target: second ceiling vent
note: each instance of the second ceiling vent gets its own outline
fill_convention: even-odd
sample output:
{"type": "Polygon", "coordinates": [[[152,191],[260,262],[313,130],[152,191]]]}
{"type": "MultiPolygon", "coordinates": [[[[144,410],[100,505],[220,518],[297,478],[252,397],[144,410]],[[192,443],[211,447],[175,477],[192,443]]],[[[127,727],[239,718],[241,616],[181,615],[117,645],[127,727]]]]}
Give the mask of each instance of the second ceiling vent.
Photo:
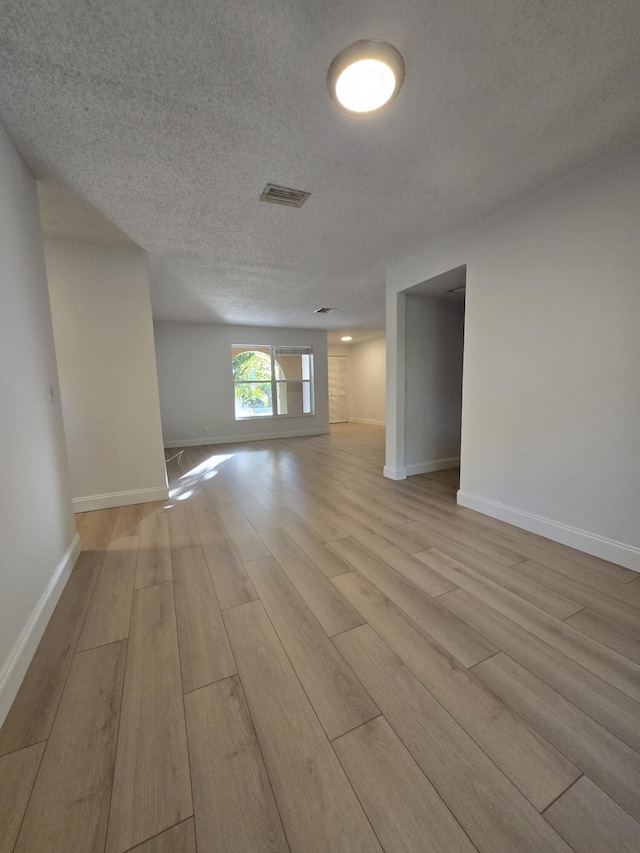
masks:
{"type": "Polygon", "coordinates": [[[297,208],[301,207],[310,196],[310,192],[303,191],[272,184],[267,184],[259,200],[268,202],[297,208]]]}

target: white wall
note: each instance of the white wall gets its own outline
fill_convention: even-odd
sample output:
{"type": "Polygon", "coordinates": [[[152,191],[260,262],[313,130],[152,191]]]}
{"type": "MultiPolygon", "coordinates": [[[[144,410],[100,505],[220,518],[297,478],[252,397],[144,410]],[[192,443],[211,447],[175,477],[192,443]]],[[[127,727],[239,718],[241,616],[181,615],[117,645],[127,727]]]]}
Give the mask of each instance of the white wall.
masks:
{"type": "Polygon", "coordinates": [[[464,314],[464,303],[408,296],[406,308],[405,355],[405,464],[408,474],[424,473],[458,465],[460,448],[464,314]]]}
{"type": "Polygon", "coordinates": [[[73,522],[55,356],[35,182],[0,125],[0,286],[2,301],[0,313],[0,402],[0,445],[2,449],[0,525],[0,725],[6,715],[80,548],[73,522]],[[49,401],[49,388],[53,389],[54,401],[49,401]]]}
{"type": "Polygon", "coordinates": [[[115,248],[46,239],[45,252],[73,498],[76,511],[107,507],[165,498],[167,494],[146,254],[139,249],[115,248]]]}
{"type": "Polygon", "coordinates": [[[166,446],[181,446],[282,436],[323,433],[329,431],[328,408],[326,333],[318,331],[187,323],[158,322],[154,325],[164,441],[166,446]],[[231,347],[235,344],[296,345],[314,347],[315,415],[308,416],[272,418],[238,421],[234,420],[234,398],[231,363],[231,347]]]}
{"type": "Polygon", "coordinates": [[[634,147],[604,158],[393,268],[387,275],[387,334],[394,339],[388,351],[394,424],[387,458],[388,474],[405,465],[399,435],[403,417],[401,347],[395,346],[404,323],[399,292],[447,270],[467,263],[467,273],[460,503],[640,570],[640,392],[639,280],[640,260],[640,148],[634,147]]]}
{"type": "Polygon", "coordinates": [[[340,356],[349,357],[351,354],[351,344],[328,344],[327,352],[328,356],[340,356]]]}
{"type": "Polygon", "coordinates": [[[386,343],[383,337],[352,345],[348,363],[349,371],[349,421],[385,425],[386,353],[386,343]]]}

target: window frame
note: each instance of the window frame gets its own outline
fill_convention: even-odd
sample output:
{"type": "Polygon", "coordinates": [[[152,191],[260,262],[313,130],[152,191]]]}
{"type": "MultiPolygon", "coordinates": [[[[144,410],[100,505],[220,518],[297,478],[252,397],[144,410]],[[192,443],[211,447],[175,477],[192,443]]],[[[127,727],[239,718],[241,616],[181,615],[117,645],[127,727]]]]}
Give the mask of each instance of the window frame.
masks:
{"type": "Polygon", "coordinates": [[[231,368],[233,391],[233,409],[235,421],[243,421],[266,420],[274,418],[302,418],[313,417],[315,413],[314,351],[313,346],[262,344],[242,344],[236,343],[231,345],[232,354],[231,363],[231,368]],[[257,384],[271,384],[271,391],[272,413],[268,415],[258,415],[238,416],[236,412],[236,385],[255,385],[257,384]],[[271,378],[267,380],[236,380],[233,374],[234,349],[261,352],[268,350],[271,363],[271,378]],[[298,413],[279,413],[278,408],[278,385],[288,385],[298,383],[303,386],[307,382],[309,389],[310,411],[298,413]],[[310,356],[309,367],[309,379],[276,379],[276,353],[281,352],[287,354],[288,349],[291,355],[310,356]]]}

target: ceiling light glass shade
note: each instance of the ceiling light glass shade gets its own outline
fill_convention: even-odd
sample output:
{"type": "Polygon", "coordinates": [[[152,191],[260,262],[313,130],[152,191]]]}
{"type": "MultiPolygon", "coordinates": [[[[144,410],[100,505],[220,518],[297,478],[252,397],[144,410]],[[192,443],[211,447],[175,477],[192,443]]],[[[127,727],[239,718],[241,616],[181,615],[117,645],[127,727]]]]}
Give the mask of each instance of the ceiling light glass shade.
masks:
{"type": "Polygon", "coordinates": [[[333,60],[328,73],[328,83],[331,96],[340,108],[350,113],[363,114],[375,113],[396,97],[404,80],[404,61],[395,47],[383,41],[370,39],[356,42],[345,49],[333,60]]]}
{"type": "Polygon", "coordinates": [[[341,339],[341,341],[348,342],[353,340],[352,336],[342,336],[341,339]]]}

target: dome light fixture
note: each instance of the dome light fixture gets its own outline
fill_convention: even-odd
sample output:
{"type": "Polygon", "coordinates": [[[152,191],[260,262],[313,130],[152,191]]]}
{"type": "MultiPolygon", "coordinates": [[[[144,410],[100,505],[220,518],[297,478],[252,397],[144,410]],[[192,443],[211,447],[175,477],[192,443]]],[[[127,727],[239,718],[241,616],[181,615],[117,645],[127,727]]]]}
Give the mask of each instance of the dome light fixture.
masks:
{"type": "Polygon", "coordinates": [[[345,342],[349,342],[353,340],[352,336],[350,336],[346,335],[348,336],[343,336],[341,337],[341,341],[345,342]]]}
{"type": "Polygon", "coordinates": [[[339,108],[351,114],[369,115],[377,112],[396,97],[403,83],[405,71],[403,58],[397,49],[387,42],[374,39],[365,39],[353,43],[336,56],[329,68],[327,80],[331,96],[339,108]]]}

